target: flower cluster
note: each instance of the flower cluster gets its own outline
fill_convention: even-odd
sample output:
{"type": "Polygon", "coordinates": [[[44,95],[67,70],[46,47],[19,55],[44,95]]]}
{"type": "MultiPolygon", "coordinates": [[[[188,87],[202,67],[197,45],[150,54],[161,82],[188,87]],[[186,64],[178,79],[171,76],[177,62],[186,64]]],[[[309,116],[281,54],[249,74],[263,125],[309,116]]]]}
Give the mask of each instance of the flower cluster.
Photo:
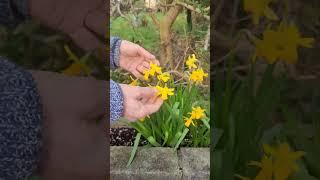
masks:
{"type": "MultiPolygon", "coordinates": [[[[263,33],[263,39],[256,38],[254,41],[256,47],[256,51],[254,57],[254,61],[258,57],[265,59],[270,65],[280,60],[288,64],[292,64],[297,62],[298,56],[297,49],[299,45],[304,47],[311,48],[314,41],[314,38],[302,38],[299,31],[297,26],[293,23],[289,23],[284,20],[274,29],[269,28],[271,27],[266,28],[263,33]]],[[[260,1],[252,0],[244,0],[244,9],[252,14],[254,24],[258,25],[260,18],[264,16],[268,19],[273,20],[279,20],[278,16],[274,12],[269,6],[270,3],[276,0],[258,0],[260,1]]]]}
{"type": "Polygon", "coordinates": [[[185,117],[185,126],[188,127],[192,124],[192,125],[196,126],[195,125],[193,121],[195,120],[199,120],[204,117],[205,117],[205,113],[204,115],[205,110],[198,106],[199,107],[192,107],[192,111],[188,113],[191,116],[189,117],[185,117]]]}
{"type": "MultiPolygon", "coordinates": [[[[301,151],[294,152],[290,151],[290,146],[286,143],[282,143],[284,144],[281,144],[276,147],[272,147],[266,144],[265,143],[263,147],[265,154],[262,159],[261,162],[253,161],[252,161],[248,164],[251,165],[256,166],[262,169],[260,171],[258,174],[254,179],[259,180],[272,180],[274,176],[274,180],[280,180],[289,179],[287,178],[299,169],[299,168],[295,161],[302,157],[305,153],[301,151]]],[[[247,180],[251,179],[250,178],[237,175],[240,179],[247,180]]]]}
{"type": "Polygon", "coordinates": [[[203,82],[204,78],[204,77],[208,77],[208,73],[205,73],[202,68],[198,68],[198,65],[196,65],[197,60],[195,54],[191,54],[193,55],[189,56],[186,62],[186,64],[189,70],[193,70],[192,71],[189,77],[189,80],[193,82],[198,83],[198,84],[203,82]],[[196,69],[197,68],[199,69],[196,69]]]}

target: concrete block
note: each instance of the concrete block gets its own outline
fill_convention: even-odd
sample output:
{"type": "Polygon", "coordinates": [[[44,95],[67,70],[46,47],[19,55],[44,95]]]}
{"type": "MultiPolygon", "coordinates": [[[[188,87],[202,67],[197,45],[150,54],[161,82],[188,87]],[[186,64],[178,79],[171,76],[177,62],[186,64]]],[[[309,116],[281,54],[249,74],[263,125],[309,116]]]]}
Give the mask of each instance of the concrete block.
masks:
{"type": "Polygon", "coordinates": [[[180,148],[179,152],[178,153],[179,161],[179,165],[182,169],[183,176],[182,179],[185,180],[209,180],[210,178],[210,149],[208,148],[180,148]]]}

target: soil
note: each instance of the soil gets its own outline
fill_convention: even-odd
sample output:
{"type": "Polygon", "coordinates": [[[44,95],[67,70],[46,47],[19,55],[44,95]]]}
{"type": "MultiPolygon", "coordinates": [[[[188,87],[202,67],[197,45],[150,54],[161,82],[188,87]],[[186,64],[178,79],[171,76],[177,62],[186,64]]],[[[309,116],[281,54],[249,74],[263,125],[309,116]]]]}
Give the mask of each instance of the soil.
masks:
{"type": "MultiPolygon", "coordinates": [[[[133,146],[134,144],[134,142],[137,132],[136,130],[131,128],[122,127],[120,128],[111,128],[110,131],[110,142],[111,146],[133,146]]],[[[142,146],[147,144],[147,140],[143,137],[141,137],[139,146],[142,146]]]]}
{"type": "MultiPolygon", "coordinates": [[[[133,146],[134,144],[134,142],[137,132],[135,129],[131,128],[123,127],[119,127],[121,128],[110,128],[110,142],[111,146],[133,146]]],[[[149,143],[148,142],[143,136],[142,136],[141,135],[139,146],[143,146],[149,143]]],[[[187,142],[191,141],[190,140],[190,137],[187,136],[181,144],[180,146],[182,147],[186,147],[187,142]]]]}

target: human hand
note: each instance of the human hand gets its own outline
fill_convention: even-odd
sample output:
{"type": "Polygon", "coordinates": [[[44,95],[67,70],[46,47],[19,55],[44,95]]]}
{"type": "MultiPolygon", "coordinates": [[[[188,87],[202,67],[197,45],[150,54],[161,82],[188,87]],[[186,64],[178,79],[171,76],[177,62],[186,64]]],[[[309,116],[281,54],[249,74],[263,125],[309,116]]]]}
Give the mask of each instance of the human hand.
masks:
{"type": "Polygon", "coordinates": [[[124,101],[124,117],[130,121],[134,121],[138,120],[158,111],[161,106],[163,102],[164,101],[160,98],[156,96],[157,91],[155,88],[147,87],[132,86],[124,84],[120,84],[121,89],[122,89],[124,101]]]}
{"type": "Polygon", "coordinates": [[[76,45],[85,50],[90,51],[98,49],[105,55],[105,48],[104,44],[105,42],[104,38],[107,31],[106,18],[107,20],[106,11],[106,6],[108,2],[103,0],[29,0],[29,5],[30,13],[33,18],[37,20],[41,23],[53,29],[61,31],[66,34],[69,35],[76,45]]]}
{"type": "Polygon", "coordinates": [[[43,112],[43,140],[42,138],[44,154],[43,153],[40,163],[40,171],[41,179],[53,180],[60,179],[72,179],[85,180],[90,179],[105,180],[108,174],[108,155],[106,150],[109,144],[106,132],[108,128],[107,111],[106,95],[107,81],[98,81],[93,78],[83,77],[71,77],[56,73],[41,71],[31,71],[34,79],[37,84],[37,88],[40,95],[43,112]]]}
{"type": "Polygon", "coordinates": [[[150,67],[150,62],[160,65],[159,61],[155,60],[155,56],[150,53],[146,50],[140,46],[131,42],[124,40],[122,40],[120,47],[120,57],[119,64],[121,68],[131,73],[136,77],[138,78],[142,78],[145,70],[148,70],[150,67]]]}

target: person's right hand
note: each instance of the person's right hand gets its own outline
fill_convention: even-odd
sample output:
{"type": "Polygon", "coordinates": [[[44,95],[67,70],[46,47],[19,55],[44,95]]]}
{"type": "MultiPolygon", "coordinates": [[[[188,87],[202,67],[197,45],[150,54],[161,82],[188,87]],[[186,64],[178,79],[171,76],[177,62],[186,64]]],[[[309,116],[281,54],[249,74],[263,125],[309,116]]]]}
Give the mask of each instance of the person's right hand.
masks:
{"type": "Polygon", "coordinates": [[[155,88],[147,87],[132,86],[124,84],[120,84],[121,89],[122,89],[124,101],[124,114],[123,116],[130,121],[135,121],[139,119],[143,118],[149,115],[158,111],[164,101],[161,98],[157,97],[157,91],[155,88]]]}

